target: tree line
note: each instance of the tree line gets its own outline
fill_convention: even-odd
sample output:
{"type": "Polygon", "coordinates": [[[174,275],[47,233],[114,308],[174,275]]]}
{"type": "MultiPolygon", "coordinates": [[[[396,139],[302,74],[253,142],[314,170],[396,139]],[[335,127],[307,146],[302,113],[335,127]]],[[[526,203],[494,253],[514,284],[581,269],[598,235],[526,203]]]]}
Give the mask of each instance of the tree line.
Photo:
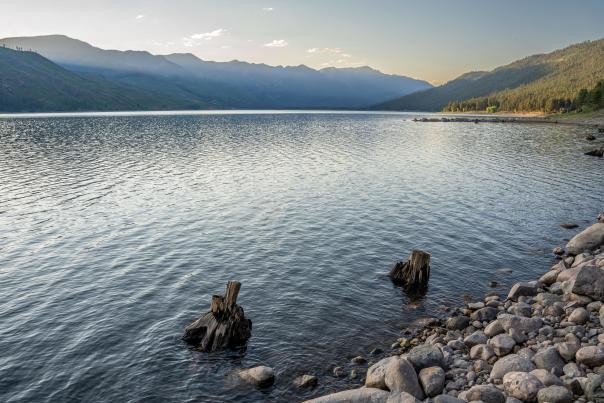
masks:
{"type": "Polygon", "coordinates": [[[446,112],[463,112],[484,111],[488,113],[494,113],[500,111],[516,112],[527,111],[540,111],[548,113],[555,113],[575,111],[580,112],[590,111],[604,108],[604,80],[601,80],[591,89],[582,88],[575,97],[563,97],[559,98],[551,97],[534,93],[518,93],[514,91],[503,91],[493,96],[474,98],[462,101],[452,101],[447,104],[443,110],[446,112]]]}

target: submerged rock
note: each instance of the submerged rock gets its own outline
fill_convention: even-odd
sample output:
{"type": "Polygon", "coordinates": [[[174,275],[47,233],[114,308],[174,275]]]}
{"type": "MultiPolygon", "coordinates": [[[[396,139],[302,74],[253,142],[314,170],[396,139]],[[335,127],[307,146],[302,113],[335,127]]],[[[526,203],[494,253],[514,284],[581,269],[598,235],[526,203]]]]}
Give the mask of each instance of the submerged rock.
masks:
{"type": "Polygon", "coordinates": [[[272,368],[265,366],[256,367],[239,371],[239,376],[244,380],[249,383],[253,384],[259,387],[266,387],[271,386],[274,382],[274,372],[272,368]]]}

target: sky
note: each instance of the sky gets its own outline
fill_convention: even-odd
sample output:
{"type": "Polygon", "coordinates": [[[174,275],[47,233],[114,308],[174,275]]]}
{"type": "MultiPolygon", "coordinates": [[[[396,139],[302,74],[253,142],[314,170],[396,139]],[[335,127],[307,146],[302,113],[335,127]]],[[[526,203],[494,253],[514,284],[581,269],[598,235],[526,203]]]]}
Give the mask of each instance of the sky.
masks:
{"type": "Polygon", "coordinates": [[[321,0],[216,0],[0,0],[0,37],[64,34],[105,49],[144,50],[157,54],[183,52],[192,53],[205,60],[228,61],[234,59],[273,65],[307,65],[314,68],[371,66],[385,73],[406,75],[439,84],[454,78],[467,71],[488,70],[532,54],[548,52],[574,43],[604,38],[604,0],[561,1],[557,0],[416,0],[321,0]]]}

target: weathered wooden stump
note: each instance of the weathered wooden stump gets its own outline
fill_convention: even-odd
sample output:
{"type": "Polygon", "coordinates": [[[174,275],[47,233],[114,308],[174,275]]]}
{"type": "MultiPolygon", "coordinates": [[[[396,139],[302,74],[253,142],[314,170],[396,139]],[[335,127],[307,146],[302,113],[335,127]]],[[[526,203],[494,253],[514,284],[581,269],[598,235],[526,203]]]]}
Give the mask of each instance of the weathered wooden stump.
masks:
{"type": "Polygon", "coordinates": [[[391,270],[389,275],[395,284],[404,286],[407,289],[413,290],[414,289],[421,290],[426,288],[429,280],[430,270],[430,254],[419,250],[412,250],[411,254],[406,262],[397,262],[391,270]]]}
{"type": "Polygon", "coordinates": [[[251,335],[252,321],[245,318],[243,308],[236,304],[238,294],[241,287],[241,283],[234,281],[228,281],[226,288],[225,296],[213,295],[211,300],[210,311],[204,314],[198,319],[186,327],[183,339],[188,343],[195,345],[202,351],[208,352],[213,351],[244,346],[251,335]]]}

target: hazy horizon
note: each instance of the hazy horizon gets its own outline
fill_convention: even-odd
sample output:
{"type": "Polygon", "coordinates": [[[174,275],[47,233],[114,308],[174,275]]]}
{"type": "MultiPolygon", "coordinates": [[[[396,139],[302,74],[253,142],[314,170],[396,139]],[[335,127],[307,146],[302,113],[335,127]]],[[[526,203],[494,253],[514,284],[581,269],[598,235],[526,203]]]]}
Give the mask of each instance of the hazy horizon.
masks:
{"type": "Polygon", "coordinates": [[[61,0],[50,3],[37,0],[7,1],[0,16],[0,37],[30,36],[60,34],[84,41],[101,48],[123,50],[145,50],[154,54],[191,53],[204,60],[225,61],[236,60],[273,65],[306,65],[313,68],[369,66],[388,74],[399,74],[439,84],[469,71],[487,70],[533,54],[549,52],[575,43],[604,37],[600,16],[604,14],[604,3],[590,0],[577,5],[559,1],[505,2],[483,1],[479,6],[469,0],[452,3],[432,0],[420,3],[388,0],[379,2],[357,1],[332,1],[326,4],[315,1],[298,2],[282,0],[216,2],[184,0],[170,2],[163,0],[120,2],[116,0],[87,2],[85,6],[74,0],[61,0]]]}

